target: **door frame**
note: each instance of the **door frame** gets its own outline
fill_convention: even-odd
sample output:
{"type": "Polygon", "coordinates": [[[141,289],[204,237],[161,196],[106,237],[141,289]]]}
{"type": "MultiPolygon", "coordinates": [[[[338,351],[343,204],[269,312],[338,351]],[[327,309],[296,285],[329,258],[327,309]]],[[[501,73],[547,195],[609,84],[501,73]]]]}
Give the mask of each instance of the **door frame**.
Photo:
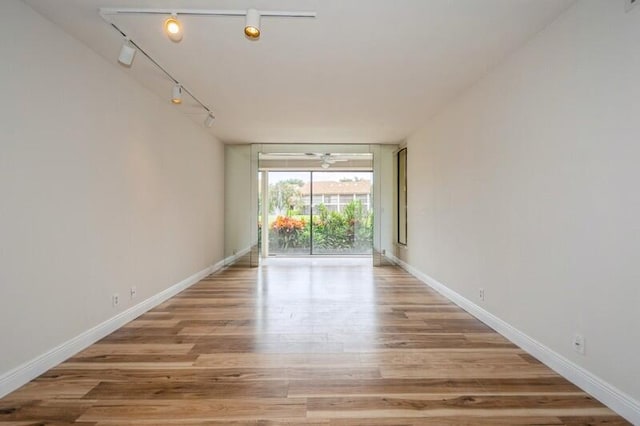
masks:
{"type": "MultiPolygon", "coordinates": [[[[373,218],[375,219],[373,198],[373,180],[374,174],[373,167],[369,170],[353,170],[349,169],[331,170],[297,169],[298,168],[286,169],[267,169],[259,170],[259,178],[260,186],[259,197],[262,198],[258,204],[262,207],[259,213],[259,222],[262,223],[260,239],[261,243],[260,251],[262,259],[275,255],[270,253],[269,226],[269,217],[270,213],[268,200],[270,199],[270,173],[303,173],[308,174],[308,179],[302,179],[309,184],[309,212],[302,216],[308,216],[309,230],[309,248],[307,253],[283,253],[282,256],[301,257],[310,256],[314,257],[323,256],[371,256],[373,252],[373,237],[371,243],[371,253],[320,253],[314,252],[314,225],[313,218],[315,210],[317,206],[314,202],[314,174],[320,174],[343,173],[347,174],[358,173],[369,174],[368,178],[372,186],[367,198],[367,212],[374,214],[373,218]]],[[[338,209],[343,204],[339,202],[338,209]]],[[[373,222],[370,226],[374,227],[373,222]]]]}
{"type": "MultiPolygon", "coordinates": [[[[393,171],[394,167],[394,151],[398,149],[398,145],[394,144],[297,144],[251,144],[249,171],[251,179],[248,204],[250,208],[247,225],[250,232],[251,244],[249,264],[254,268],[260,265],[261,254],[258,244],[258,218],[260,213],[258,207],[258,197],[259,189],[258,185],[259,157],[260,153],[290,153],[323,152],[330,151],[334,153],[373,153],[373,206],[374,220],[373,239],[374,265],[385,264],[385,254],[394,256],[396,249],[394,241],[394,227],[396,218],[394,216],[395,196],[393,171]]],[[[388,259],[393,260],[393,256],[388,259]]]]}

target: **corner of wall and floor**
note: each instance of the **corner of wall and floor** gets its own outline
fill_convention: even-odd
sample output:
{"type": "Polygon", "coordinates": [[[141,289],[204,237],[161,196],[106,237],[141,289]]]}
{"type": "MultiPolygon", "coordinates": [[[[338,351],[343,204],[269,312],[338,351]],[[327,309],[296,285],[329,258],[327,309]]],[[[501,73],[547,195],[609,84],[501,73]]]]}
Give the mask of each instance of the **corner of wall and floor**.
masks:
{"type": "Polygon", "coordinates": [[[630,396],[614,386],[551,349],[475,303],[424,273],[391,254],[389,260],[427,285],[475,317],[555,371],[624,417],[635,424],[640,424],[640,404],[630,396]]]}
{"type": "Polygon", "coordinates": [[[219,140],[182,114],[172,111],[171,105],[133,80],[115,61],[107,61],[18,0],[3,1],[3,13],[0,17],[0,36],[11,42],[1,44],[3,92],[13,101],[0,105],[0,127],[3,131],[0,161],[0,234],[3,239],[0,260],[0,333],[3,339],[0,354],[0,396],[16,388],[189,285],[223,264],[224,210],[224,146],[219,140]],[[112,304],[115,294],[119,294],[119,305],[112,304]]]}
{"type": "Polygon", "coordinates": [[[640,74],[640,7],[625,14],[624,1],[579,0],[559,18],[447,106],[408,139],[408,204],[409,242],[399,259],[405,268],[634,423],[640,425],[640,331],[640,290],[637,263],[640,250],[640,198],[638,194],[640,146],[640,86],[637,79],[640,74]],[[584,355],[573,349],[575,335],[584,337],[584,355]]]}
{"type": "Polygon", "coordinates": [[[94,343],[110,334],[141,315],[157,306],[211,274],[221,270],[225,265],[225,261],[220,261],[215,264],[202,270],[141,302],[121,312],[98,325],[87,330],[40,355],[5,373],[0,378],[0,398],[13,391],[86,348],[94,343]]]}

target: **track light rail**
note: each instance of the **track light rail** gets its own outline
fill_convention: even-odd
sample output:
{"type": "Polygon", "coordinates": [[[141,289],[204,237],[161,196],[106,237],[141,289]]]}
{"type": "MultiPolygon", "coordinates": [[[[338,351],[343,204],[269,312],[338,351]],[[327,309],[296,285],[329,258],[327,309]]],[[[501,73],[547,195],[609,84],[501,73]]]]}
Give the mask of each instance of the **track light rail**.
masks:
{"type": "MultiPolygon", "coordinates": [[[[316,12],[308,11],[259,11],[255,9],[241,10],[180,9],[152,8],[105,8],[99,8],[99,14],[101,18],[125,38],[126,42],[132,46],[168,77],[175,85],[172,100],[173,104],[181,104],[181,91],[186,93],[208,113],[204,125],[210,128],[215,118],[210,108],[201,101],[186,87],[180,82],[137,43],[133,40],[113,21],[112,17],[121,14],[137,14],[168,15],[172,17],[165,21],[165,26],[169,23],[178,27],[174,29],[165,27],[168,36],[173,42],[178,42],[182,39],[180,24],[177,19],[177,15],[208,16],[246,16],[245,35],[252,40],[257,40],[260,36],[260,17],[287,17],[316,18],[316,12]]],[[[131,65],[135,53],[125,44],[122,49],[119,61],[127,66],[131,65]]]]}
{"type": "MultiPolygon", "coordinates": [[[[215,16],[247,16],[247,10],[221,10],[199,9],[169,9],[147,8],[100,8],[100,14],[104,19],[107,15],[130,14],[147,14],[170,15],[174,14],[179,15],[192,15],[215,16]]],[[[316,12],[306,11],[280,11],[258,10],[261,17],[307,17],[312,18],[316,17],[316,12]]]]}
{"type": "Polygon", "coordinates": [[[153,64],[167,76],[173,83],[181,86],[183,91],[185,92],[203,108],[209,115],[213,116],[212,110],[201,101],[186,87],[181,83],[172,75],[160,64],[152,57],[139,45],[132,39],[120,28],[116,24],[109,20],[107,20],[110,26],[114,28],[118,32],[153,64]]]}

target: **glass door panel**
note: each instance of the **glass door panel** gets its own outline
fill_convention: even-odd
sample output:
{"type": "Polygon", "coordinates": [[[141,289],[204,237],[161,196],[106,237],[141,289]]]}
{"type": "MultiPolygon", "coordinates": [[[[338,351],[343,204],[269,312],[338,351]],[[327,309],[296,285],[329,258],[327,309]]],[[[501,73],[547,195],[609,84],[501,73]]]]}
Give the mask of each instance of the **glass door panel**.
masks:
{"type": "Polygon", "coordinates": [[[331,171],[329,172],[311,172],[311,202],[312,212],[311,225],[311,240],[312,254],[350,255],[366,255],[372,253],[373,229],[372,172],[353,172],[331,171]]]}
{"type": "Polygon", "coordinates": [[[310,208],[308,199],[310,188],[310,172],[277,172],[271,171],[267,173],[268,185],[268,194],[265,201],[268,205],[268,225],[269,255],[307,255],[311,254],[310,225],[310,208]]]}

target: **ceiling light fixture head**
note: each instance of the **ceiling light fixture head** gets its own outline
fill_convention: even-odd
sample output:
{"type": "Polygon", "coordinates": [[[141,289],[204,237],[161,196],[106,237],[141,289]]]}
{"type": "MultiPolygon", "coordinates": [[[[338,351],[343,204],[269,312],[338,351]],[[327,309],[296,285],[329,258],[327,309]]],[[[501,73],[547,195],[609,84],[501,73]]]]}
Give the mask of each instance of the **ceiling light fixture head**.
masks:
{"type": "Polygon", "coordinates": [[[164,21],[164,30],[169,39],[174,42],[180,42],[183,36],[182,25],[178,19],[176,14],[172,14],[171,16],[164,21]]]}
{"type": "Polygon", "coordinates": [[[209,113],[207,117],[204,122],[205,127],[209,128],[212,127],[215,118],[212,113],[209,113]]]}
{"type": "Polygon", "coordinates": [[[178,105],[182,103],[182,87],[178,84],[177,84],[173,86],[172,91],[172,95],[171,102],[174,104],[178,105]]]}
{"type": "Polygon", "coordinates": [[[324,169],[328,169],[330,167],[330,163],[324,162],[321,165],[321,167],[324,169]]]}
{"type": "Polygon", "coordinates": [[[125,66],[130,67],[134,59],[136,53],[136,49],[130,45],[129,39],[126,39],[124,44],[122,45],[118,59],[118,62],[125,66]]]}
{"type": "Polygon", "coordinates": [[[260,27],[260,22],[261,16],[258,10],[254,9],[248,9],[247,11],[244,32],[247,38],[251,40],[258,40],[261,34],[260,27]]]}

